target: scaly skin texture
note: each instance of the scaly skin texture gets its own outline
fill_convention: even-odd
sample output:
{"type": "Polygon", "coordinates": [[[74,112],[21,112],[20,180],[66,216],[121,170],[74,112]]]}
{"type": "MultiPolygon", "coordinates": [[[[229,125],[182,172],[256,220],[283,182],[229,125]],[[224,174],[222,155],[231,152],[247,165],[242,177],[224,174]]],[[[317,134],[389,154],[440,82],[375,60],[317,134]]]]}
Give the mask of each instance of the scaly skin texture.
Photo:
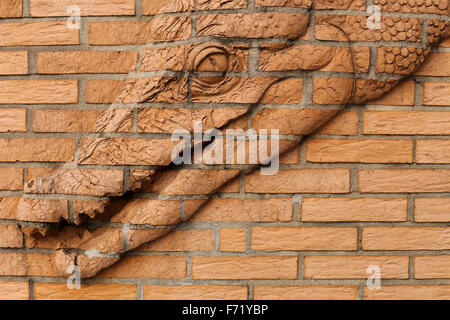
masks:
{"type": "MultiPolygon", "coordinates": [[[[352,45],[352,41],[407,41],[415,46],[394,47],[379,46],[376,74],[399,75],[406,76],[415,71],[425,60],[430,51],[429,46],[437,43],[448,36],[448,22],[433,21],[430,25],[427,43],[418,48],[423,30],[420,19],[383,18],[381,30],[368,30],[365,16],[336,16],[324,15],[316,17],[316,40],[341,41],[344,45],[338,47],[299,43],[273,43],[262,45],[259,65],[260,71],[329,71],[346,72],[349,77],[337,79],[320,78],[314,79],[313,104],[335,104],[342,107],[330,110],[316,109],[263,109],[260,105],[262,101],[275,99],[273,88],[290,79],[266,76],[248,77],[227,74],[247,71],[248,45],[228,44],[228,38],[274,38],[291,40],[308,41],[309,14],[305,13],[293,14],[275,12],[267,16],[261,13],[245,14],[209,14],[198,18],[197,37],[207,37],[208,41],[174,47],[143,49],[142,71],[188,71],[193,76],[190,88],[186,77],[160,76],[132,79],[114,83],[108,93],[101,88],[92,91],[89,96],[92,101],[119,103],[141,103],[148,102],[239,103],[247,106],[240,108],[226,108],[194,109],[190,112],[169,108],[163,113],[156,113],[153,108],[141,109],[138,132],[153,133],[168,133],[180,128],[193,132],[193,120],[203,123],[203,130],[235,128],[247,129],[243,117],[252,115],[252,129],[278,128],[281,134],[297,135],[295,139],[280,143],[280,155],[285,154],[297,146],[302,139],[324,125],[349,103],[361,103],[381,96],[390,90],[399,82],[399,78],[358,78],[358,74],[368,71],[369,63],[365,49],[352,45]],[[215,76],[195,76],[195,72],[216,72],[215,76]]],[[[194,215],[218,191],[240,175],[259,168],[259,163],[230,170],[202,167],[197,170],[178,169],[171,165],[171,152],[176,143],[169,140],[128,140],[124,138],[83,138],[78,158],[78,165],[96,164],[125,165],[152,163],[160,169],[136,171],[130,178],[132,192],[143,190],[153,193],[154,199],[130,198],[124,194],[121,171],[102,178],[102,172],[73,170],[69,168],[61,168],[46,174],[36,176],[24,187],[27,193],[87,194],[94,196],[120,196],[98,202],[86,200],[82,206],[74,206],[73,223],[82,227],[69,226],[59,229],[28,227],[23,229],[27,239],[27,246],[59,250],[51,258],[60,276],[66,276],[67,267],[75,263],[80,267],[82,277],[88,278],[120,260],[122,254],[163,236],[194,215]],[[206,198],[192,201],[164,200],[160,197],[192,194],[193,190],[206,198]],[[123,228],[93,228],[83,224],[90,221],[108,221],[121,224],[123,228]],[[140,225],[154,226],[154,229],[139,230],[140,225]]],[[[191,32],[184,19],[173,19],[164,24],[157,17],[132,32],[139,44],[157,35],[174,41],[191,32]]],[[[18,203],[10,204],[19,220],[41,222],[55,222],[60,219],[70,222],[64,206],[51,208],[46,216],[31,204],[18,199],[18,203]]],[[[119,132],[132,118],[131,110],[115,108],[114,103],[111,108],[99,116],[95,125],[95,132],[119,132]]],[[[170,2],[156,13],[162,13],[226,8],[226,1],[180,0],[170,2]]],[[[385,10],[397,11],[397,5],[405,12],[448,12],[445,0],[430,7],[385,4],[385,10]]],[[[295,5],[305,8],[327,9],[330,1],[295,1],[295,5]]],[[[360,1],[338,1],[338,9],[350,9],[360,10],[363,6],[360,1]]],[[[292,5],[293,1],[279,1],[279,6],[292,5]]],[[[264,0],[258,0],[255,5],[264,5],[264,0]]]]}

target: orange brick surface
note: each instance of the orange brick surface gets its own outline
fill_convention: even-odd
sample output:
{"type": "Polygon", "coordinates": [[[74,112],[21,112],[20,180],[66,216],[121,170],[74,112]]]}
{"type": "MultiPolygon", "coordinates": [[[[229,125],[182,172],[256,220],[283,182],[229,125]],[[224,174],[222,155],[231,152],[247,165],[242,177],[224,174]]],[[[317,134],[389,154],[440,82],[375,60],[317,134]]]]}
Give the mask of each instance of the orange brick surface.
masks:
{"type": "Polygon", "coordinates": [[[353,0],[0,0],[0,277],[0,299],[71,300],[202,300],[327,299],[338,300],[403,299],[450,299],[450,44],[447,0],[353,0]],[[279,165],[273,173],[259,170],[265,157],[261,149],[254,165],[250,161],[252,139],[234,144],[228,153],[236,158],[243,146],[247,163],[207,163],[207,151],[221,159],[219,138],[194,145],[206,156],[183,154],[195,161],[178,166],[172,163],[175,146],[187,146],[171,134],[180,129],[185,135],[201,132],[207,133],[247,133],[279,130],[279,165]],[[81,269],[81,288],[73,291],[67,287],[68,268],[75,264],[81,269]],[[367,23],[371,4],[382,9],[381,28],[370,28],[367,23]],[[379,269],[381,288],[370,290],[367,280],[376,276],[379,269]]]}

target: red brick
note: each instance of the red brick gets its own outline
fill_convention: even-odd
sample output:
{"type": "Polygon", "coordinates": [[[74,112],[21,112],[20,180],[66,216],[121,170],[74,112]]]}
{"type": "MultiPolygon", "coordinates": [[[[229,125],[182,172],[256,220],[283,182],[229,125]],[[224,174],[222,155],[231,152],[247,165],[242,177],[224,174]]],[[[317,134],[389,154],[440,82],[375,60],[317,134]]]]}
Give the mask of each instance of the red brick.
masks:
{"type": "Polygon", "coordinates": [[[29,168],[27,176],[27,184],[24,190],[28,193],[34,193],[49,194],[47,193],[61,194],[103,196],[109,195],[114,196],[122,195],[123,191],[123,170],[103,170],[85,169],[81,170],[77,169],[66,169],[55,171],[57,175],[52,175],[52,169],[46,168],[29,168]],[[36,185],[30,183],[32,179],[39,177],[45,177],[42,184],[36,185]]]}
{"type": "Polygon", "coordinates": [[[2,23],[0,26],[0,46],[32,46],[55,45],[76,45],[80,43],[79,30],[67,28],[66,21],[47,21],[45,22],[29,22],[7,23],[2,23]]]}
{"type": "Polygon", "coordinates": [[[268,176],[262,176],[258,171],[246,177],[246,182],[245,191],[253,193],[346,193],[350,191],[349,171],[346,169],[294,169],[290,170],[280,170],[276,175],[268,176]]]}
{"type": "Polygon", "coordinates": [[[166,17],[164,16],[155,18],[151,21],[97,21],[89,23],[89,44],[94,45],[115,45],[138,44],[142,44],[154,42],[168,41],[185,40],[189,39],[191,35],[191,17],[166,17]],[[171,26],[170,32],[162,27],[164,26],[171,26]]]}
{"type": "Polygon", "coordinates": [[[161,84],[160,81],[165,81],[165,77],[151,77],[147,78],[122,80],[90,80],[86,82],[86,103],[127,103],[150,102],[167,102],[171,103],[187,101],[187,78],[178,79],[174,78],[167,78],[168,84],[161,84]],[[160,86],[164,86],[162,91],[158,94],[145,96],[149,89],[156,88],[154,89],[163,88],[160,86]]]}
{"type": "Polygon", "coordinates": [[[450,199],[446,198],[415,198],[415,221],[420,222],[450,222],[450,199]]]}
{"type": "Polygon", "coordinates": [[[364,126],[363,130],[364,134],[381,134],[404,135],[435,135],[450,134],[450,112],[442,111],[364,111],[364,126]]]}
{"type": "Polygon", "coordinates": [[[364,300],[404,300],[406,299],[411,300],[450,300],[450,285],[439,285],[435,284],[429,285],[413,285],[384,285],[378,290],[371,290],[366,287],[364,289],[364,300]]]}
{"type": "Polygon", "coordinates": [[[223,9],[233,9],[246,8],[247,4],[246,0],[237,0],[219,1],[189,2],[189,5],[183,6],[171,5],[173,4],[171,0],[160,0],[156,1],[152,0],[143,0],[143,15],[152,15],[164,13],[182,12],[195,11],[216,10],[223,9]]]}
{"type": "Polygon", "coordinates": [[[86,138],[81,140],[81,149],[87,150],[86,145],[96,145],[95,150],[87,152],[81,152],[78,163],[85,164],[121,165],[127,164],[130,165],[167,165],[171,163],[171,154],[166,152],[159,152],[166,148],[171,150],[179,143],[170,139],[146,139],[124,138],[111,138],[106,140],[101,138],[86,138]],[[121,149],[121,153],[116,151],[121,149]]]}
{"type": "Polygon", "coordinates": [[[9,168],[3,168],[0,168],[0,175],[3,179],[0,179],[0,190],[22,190],[23,186],[23,169],[21,168],[17,168],[13,167],[9,168]]]}
{"type": "Polygon", "coordinates": [[[413,140],[378,140],[372,139],[368,140],[354,139],[350,140],[326,139],[309,139],[307,143],[306,154],[306,160],[310,162],[345,162],[368,163],[411,163],[413,160],[413,140]]]}
{"type": "Polygon", "coordinates": [[[137,52],[125,51],[121,52],[117,51],[103,51],[99,52],[79,51],[63,51],[59,52],[38,52],[37,55],[36,68],[38,73],[47,74],[93,73],[127,73],[133,70],[135,70],[137,61],[137,52]]]}
{"type": "Polygon", "coordinates": [[[140,247],[140,250],[156,252],[163,251],[169,252],[174,251],[211,251],[214,249],[213,234],[213,230],[177,230],[168,234],[167,236],[144,245],[140,247]]]}
{"type": "Polygon", "coordinates": [[[68,162],[73,160],[76,147],[74,139],[52,138],[33,139],[23,138],[18,138],[14,139],[0,139],[0,162],[68,162]]]}
{"type": "Polygon", "coordinates": [[[407,279],[409,276],[409,256],[305,256],[304,267],[305,278],[316,279],[367,279],[371,274],[367,272],[367,268],[372,265],[378,266],[381,270],[381,277],[387,279],[407,279]]]}
{"type": "Polygon", "coordinates": [[[450,76],[450,52],[433,52],[425,61],[421,67],[415,72],[415,75],[430,76],[450,76]]]}
{"type": "MultiPolygon", "coordinates": [[[[33,131],[38,132],[97,132],[101,130],[96,127],[97,120],[103,113],[103,111],[91,110],[66,110],[44,109],[33,110],[33,131]]],[[[131,118],[123,122],[123,123],[115,132],[131,132],[132,120],[131,118]]],[[[105,133],[109,131],[101,131],[105,133]]]]}
{"type": "Polygon", "coordinates": [[[314,80],[313,103],[326,105],[329,104],[348,104],[352,93],[354,81],[353,79],[339,78],[315,78],[314,80]]]}
{"type": "Polygon", "coordinates": [[[243,228],[220,228],[220,251],[243,252],[246,250],[246,230],[243,228]]]}
{"type": "Polygon", "coordinates": [[[137,296],[136,294],[137,290],[136,285],[132,284],[83,284],[82,282],[80,289],[68,289],[67,284],[42,283],[36,282],[34,285],[34,297],[38,300],[136,300],[137,296]]]}
{"type": "Polygon", "coordinates": [[[450,82],[425,82],[424,86],[423,99],[423,105],[429,105],[446,106],[450,105],[450,82]]]}
{"type": "Polygon", "coordinates": [[[408,193],[421,192],[450,192],[450,170],[438,169],[406,169],[390,170],[387,169],[383,170],[359,170],[359,188],[362,193],[400,193],[404,192],[408,193]],[[431,180],[433,183],[429,184],[431,180]]]}
{"type": "Polygon", "coordinates": [[[179,256],[126,256],[119,262],[101,272],[98,276],[100,278],[158,278],[162,279],[177,278],[186,278],[186,258],[179,256]]]}
{"type": "Polygon", "coordinates": [[[199,17],[197,23],[197,32],[198,36],[242,37],[245,38],[279,38],[296,39],[301,37],[306,30],[309,20],[309,16],[305,14],[293,14],[281,12],[262,12],[260,13],[253,13],[244,15],[240,14],[227,14],[207,15],[199,17]],[[268,28],[269,25],[276,25],[280,26],[277,28],[268,28]],[[267,24],[261,23],[265,20],[267,24]]]}
{"type": "Polygon", "coordinates": [[[7,18],[22,17],[22,0],[4,0],[0,2],[0,18],[7,18]]]}
{"type": "Polygon", "coordinates": [[[251,248],[254,250],[295,250],[356,250],[357,244],[357,231],[355,228],[319,227],[257,227],[252,230],[251,248]]]}
{"type": "Polygon", "coordinates": [[[346,112],[342,112],[338,114],[316,131],[317,134],[328,135],[346,135],[353,136],[358,134],[359,128],[359,116],[357,112],[349,111],[346,112]]]}
{"type": "Polygon", "coordinates": [[[27,282],[0,282],[0,299],[3,300],[28,300],[29,298],[29,283],[27,282]]]}
{"type": "Polygon", "coordinates": [[[418,140],[416,143],[416,163],[431,163],[435,164],[440,163],[450,163],[450,141],[446,140],[418,140]]]}
{"type": "Polygon", "coordinates": [[[0,104],[63,104],[78,103],[78,82],[75,80],[4,80],[0,82],[0,104]]]}
{"type": "Polygon", "coordinates": [[[438,255],[436,256],[418,256],[414,257],[414,278],[419,279],[441,279],[450,278],[450,255],[438,255]]]}
{"type": "Polygon", "coordinates": [[[4,108],[6,109],[0,109],[0,120],[1,118],[0,127],[0,132],[22,132],[26,131],[26,113],[27,113],[26,109],[4,108]]]}
{"type": "Polygon", "coordinates": [[[237,199],[232,199],[214,198],[207,202],[204,207],[201,208],[198,214],[193,217],[191,221],[233,222],[266,222],[291,221],[292,217],[292,198],[282,199],[247,199],[243,200],[237,199]]]}
{"type": "Polygon", "coordinates": [[[415,85],[414,81],[402,81],[390,91],[385,94],[381,97],[377,99],[373,100],[367,102],[367,104],[379,105],[406,106],[413,106],[415,102],[415,85]]]}
{"type": "Polygon", "coordinates": [[[0,74],[5,75],[22,75],[28,73],[28,51],[4,51],[0,53],[0,74]]]}
{"type": "Polygon", "coordinates": [[[407,213],[407,198],[304,198],[302,202],[302,221],[326,222],[337,221],[343,222],[344,221],[406,221],[407,213]]]}
{"type": "Polygon", "coordinates": [[[62,219],[68,221],[68,204],[67,200],[39,199],[20,197],[4,197],[0,199],[1,206],[0,209],[0,219],[15,220],[25,221],[59,223],[62,219]]]}
{"type": "Polygon", "coordinates": [[[283,257],[279,256],[273,257],[233,257],[193,257],[192,262],[192,279],[221,279],[225,280],[240,279],[293,279],[297,278],[297,267],[298,257],[283,257]]]}
{"type": "Polygon", "coordinates": [[[450,228],[442,227],[364,227],[362,235],[362,246],[363,250],[448,250],[450,247],[450,228]]]}
{"type": "Polygon", "coordinates": [[[155,300],[247,300],[247,286],[209,285],[176,285],[172,286],[154,285],[144,285],[144,299],[155,300]]]}
{"type": "Polygon", "coordinates": [[[135,0],[30,0],[30,8],[31,16],[43,17],[62,16],[68,16],[72,14],[71,12],[67,12],[67,8],[74,5],[80,7],[81,16],[102,16],[125,15],[134,15],[135,11],[135,0]]]}
{"type": "Polygon", "coordinates": [[[17,225],[0,225],[0,247],[3,248],[21,248],[23,245],[23,235],[21,231],[19,229],[17,225]]]}

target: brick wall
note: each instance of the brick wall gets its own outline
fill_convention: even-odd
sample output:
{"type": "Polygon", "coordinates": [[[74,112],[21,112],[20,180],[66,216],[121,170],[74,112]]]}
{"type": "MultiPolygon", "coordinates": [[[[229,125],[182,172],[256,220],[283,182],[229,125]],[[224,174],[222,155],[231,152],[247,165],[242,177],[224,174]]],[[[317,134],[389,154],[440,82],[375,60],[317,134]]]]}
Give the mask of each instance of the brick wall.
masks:
{"type": "Polygon", "coordinates": [[[177,6],[165,0],[0,0],[0,237],[0,298],[5,299],[105,299],[343,299],[450,298],[450,88],[450,39],[444,40],[427,55],[421,46],[440,42],[437,36],[443,25],[436,21],[448,18],[448,1],[427,1],[425,5],[409,5],[399,1],[315,1],[311,11],[309,1],[245,0],[186,1],[177,6]],[[287,149],[277,175],[263,176],[257,171],[247,174],[248,167],[194,165],[153,175],[167,160],[160,151],[172,147],[169,133],[181,124],[188,128],[197,117],[210,127],[222,127],[230,123],[235,127],[280,127],[288,145],[297,136],[313,133],[298,146],[287,149]],[[199,41],[213,41],[215,37],[225,38],[235,61],[224,68],[219,54],[193,68],[184,61],[199,41]],[[197,78],[208,77],[213,88],[222,72],[249,80],[238,85],[239,93],[204,94],[197,87],[197,78]],[[76,259],[86,277],[79,291],[66,289],[66,266],[76,259]],[[364,29],[367,5],[378,4],[384,12],[381,32],[364,29]],[[335,58],[309,72],[296,72],[325,51],[321,46],[333,47],[335,58]],[[81,9],[82,21],[80,30],[67,28],[67,8],[75,4],[81,9]],[[381,288],[369,290],[366,285],[367,267],[376,265],[381,269],[381,288]],[[324,30],[322,22],[333,20],[337,14],[344,15],[336,22],[350,38],[324,30]],[[95,248],[110,255],[91,259],[77,252],[95,248]],[[310,24],[305,34],[299,34],[300,16],[310,13],[310,24]],[[113,104],[115,115],[99,128],[103,114],[113,104]],[[255,103],[262,111],[247,118],[244,112],[255,103]],[[163,84],[165,91],[144,91],[151,83],[163,84]],[[392,91],[383,90],[388,80],[402,80],[392,91]],[[345,91],[353,92],[352,103],[342,98],[345,91]],[[128,191],[140,191],[131,197],[121,197],[128,191]],[[348,40],[355,58],[348,56],[348,40]],[[122,115],[120,123],[113,123],[116,115],[122,115]],[[270,122],[263,116],[266,111],[271,113],[270,122]],[[221,29],[221,22],[235,27],[221,29]],[[267,80],[288,77],[285,81],[267,80]]]}

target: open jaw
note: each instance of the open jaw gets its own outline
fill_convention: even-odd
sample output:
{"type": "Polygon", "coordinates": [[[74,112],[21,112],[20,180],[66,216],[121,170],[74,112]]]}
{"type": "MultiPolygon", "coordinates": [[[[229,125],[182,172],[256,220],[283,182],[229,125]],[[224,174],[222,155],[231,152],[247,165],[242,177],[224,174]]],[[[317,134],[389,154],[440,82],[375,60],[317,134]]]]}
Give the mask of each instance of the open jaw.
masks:
{"type": "MultiPolygon", "coordinates": [[[[241,15],[207,15],[198,19],[197,38],[193,43],[171,46],[159,46],[142,49],[141,77],[138,72],[131,74],[129,78],[104,90],[100,81],[92,94],[92,100],[113,105],[96,120],[96,136],[83,138],[78,153],[77,162],[45,174],[39,173],[26,184],[25,193],[33,194],[89,195],[100,200],[84,200],[73,206],[72,218],[61,207],[37,208],[30,199],[24,198],[12,206],[18,220],[33,222],[22,228],[29,248],[44,248],[56,250],[51,256],[56,273],[65,278],[68,266],[76,264],[84,278],[93,277],[104,269],[120,260],[121,255],[146,243],[159,239],[196,214],[207,201],[235,178],[259,168],[261,163],[236,166],[230,169],[202,164],[192,168],[178,168],[172,165],[172,150],[179,142],[170,140],[169,133],[181,128],[193,134],[195,121],[200,122],[204,131],[215,129],[269,130],[277,128],[282,136],[279,151],[281,156],[296,147],[304,137],[313,133],[329,121],[348,104],[358,104],[379,97],[394,87],[402,78],[415,71],[430,52],[429,47],[448,35],[448,24],[440,26],[429,43],[420,45],[421,32],[411,34],[407,47],[392,48],[382,44],[378,49],[381,71],[369,77],[359,76],[368,70],[365,48],[353,45],[353,41],[370,41],[356,29],[347,25],[364,24],[365,20],[347,22],[348,17],[334,16],[316,20],[315,39],[325,41],[320,44],[310,40],[308,12],[293,14],[282,12],[273,12],[268,25],[258,24],[251,29],[235,28],[243,18],[258,20],[260,13],[241,15]],[[131,105],[144,103],[137,115],[139,119],[138,133],[161,136],[157,139],[139,139],[117,138],[114,133],[121,132],[133,116],[131,105]],[[134,172],[130,179],[132,183],[126,191],[123,186],[123,170],[110,171],[106,178],[101,170],[85,169],[85,166],[100,164],[114,166],[151,166],[134,172]],[[248,58],[253,49],[240,38],[266,39],[271,38],[280,39],[280,43],[268,42],[260,45],[259,70],[249,69],[248,58]],[[312,71],[341,72],[343,77],[329,78],[312,78],[312,71]],[[286,108],[265,106],[269,102],[278,100],[282,96],[286,108]],[[151,193],[151,198],[130,195],[140,191],[151,193]],[[59,228],[56,223],[61,219],[74,226],[59,228]],[[279,77],[279,71],[287,72],[288,76],[279,77]],[[306,81],[310,82],[309,90],[303,88],[306,81]],[[170,108],[164,104],[177,104],[170,108]]],[[[162,24],[155,17],[150,28],[155,33],[176,32],[176,28],[184,28],[184,24],[162,24]]],[[[184,8],[195,5],[195,1],[171,2],[171,10],[180,10],[175,4],[184,8]]],[[[407,23],[400,19],[392,22],[391,29],[407,23]]],[[[391,38],[384,41],[398,41],[392,33],[391,38]]]]}

